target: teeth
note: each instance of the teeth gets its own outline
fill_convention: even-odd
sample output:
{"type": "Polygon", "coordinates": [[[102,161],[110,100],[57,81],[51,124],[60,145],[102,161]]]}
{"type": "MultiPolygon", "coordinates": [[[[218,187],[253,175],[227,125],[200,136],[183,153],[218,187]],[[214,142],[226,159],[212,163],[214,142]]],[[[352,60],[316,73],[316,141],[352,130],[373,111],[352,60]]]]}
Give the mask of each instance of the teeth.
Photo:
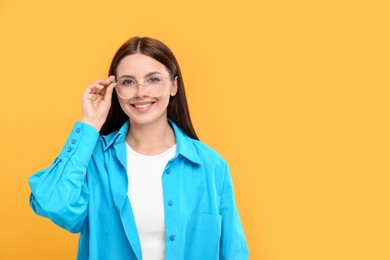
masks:
{"type": "Polygon", "coordinates": [[[136,108],[142,108],[140,109],[145,108],[151,105],[149,104],[146,104],[142,105],[135,105],[136,108]]]}

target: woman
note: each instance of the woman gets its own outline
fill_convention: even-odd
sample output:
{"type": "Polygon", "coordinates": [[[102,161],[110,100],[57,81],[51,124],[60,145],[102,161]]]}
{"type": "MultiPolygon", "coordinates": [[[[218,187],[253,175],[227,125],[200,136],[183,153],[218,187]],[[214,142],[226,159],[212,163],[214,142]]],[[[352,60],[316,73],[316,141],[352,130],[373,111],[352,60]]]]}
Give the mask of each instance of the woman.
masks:
{"type": "Polygon", "coordinates": [[[173,54],[167,46],[155,39],[134,37],[124,43],[116,53],[110,66],[109,77],[93,83],[85,90],[82,100],[83,116],[81,122],[76,123],[62,151],[50,167],[33,175],[29,180],[31,191],[30,205],[38,215],[50,218],[53,222],[71,232],[81,232],[78,253],[78,259],[241,259],[248,259],[248,250],[233,195],[232,181],[227,164],[216,152],[198,140],[190,118],[180,68],[173,54]]]}

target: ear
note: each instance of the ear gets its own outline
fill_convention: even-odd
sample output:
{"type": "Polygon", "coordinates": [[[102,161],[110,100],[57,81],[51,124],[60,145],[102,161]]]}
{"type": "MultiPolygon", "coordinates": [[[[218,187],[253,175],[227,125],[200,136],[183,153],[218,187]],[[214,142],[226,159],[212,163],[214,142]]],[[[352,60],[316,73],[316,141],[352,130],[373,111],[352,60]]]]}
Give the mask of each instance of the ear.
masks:
{"type": "Polygon", "coordinates": [[[171,96],[175,96],[178,90],[178,81],[177,76],[176,76],[173,81],[172,87],[170,93],[171,96]]]}

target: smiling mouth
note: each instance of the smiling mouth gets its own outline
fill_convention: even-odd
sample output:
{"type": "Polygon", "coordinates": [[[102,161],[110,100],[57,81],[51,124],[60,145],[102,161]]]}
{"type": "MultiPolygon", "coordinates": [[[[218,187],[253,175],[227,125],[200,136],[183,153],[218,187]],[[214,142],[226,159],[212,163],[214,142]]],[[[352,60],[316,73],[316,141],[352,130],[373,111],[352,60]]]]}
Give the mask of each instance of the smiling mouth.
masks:
{"type": "Polygon", "coordinates": [[[150,108],[155,102],[148,102],[144,103],[138,103],[132,104],[133,107],[138,110],[146,110],[150,108]]]}
{"type": "Polygon", "coordinates": [[[140,108],[141,109],[146,108],[152,105],[151,104],[150,102],[149,104],[137,105],[132,105],[136,108],[140,108]]]}

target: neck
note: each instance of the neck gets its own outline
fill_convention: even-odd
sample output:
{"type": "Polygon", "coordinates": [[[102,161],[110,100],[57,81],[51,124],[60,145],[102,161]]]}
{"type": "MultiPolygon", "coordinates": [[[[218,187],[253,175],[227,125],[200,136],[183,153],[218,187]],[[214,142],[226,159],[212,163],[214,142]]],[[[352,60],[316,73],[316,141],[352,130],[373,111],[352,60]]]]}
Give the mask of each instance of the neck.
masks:
{"type": "Polygon", "coordinates": [[[126,137],[126,141],[129,146],[134,150],[139,153],[146,155],[154,155],[159,154],[167,150],[173,146],[176,142],[174,132],[172,128],[169,125],[167,120],[159,120],[161,121],[150,124],[145,125],[131,124],[128,133],[126,137]]]}

